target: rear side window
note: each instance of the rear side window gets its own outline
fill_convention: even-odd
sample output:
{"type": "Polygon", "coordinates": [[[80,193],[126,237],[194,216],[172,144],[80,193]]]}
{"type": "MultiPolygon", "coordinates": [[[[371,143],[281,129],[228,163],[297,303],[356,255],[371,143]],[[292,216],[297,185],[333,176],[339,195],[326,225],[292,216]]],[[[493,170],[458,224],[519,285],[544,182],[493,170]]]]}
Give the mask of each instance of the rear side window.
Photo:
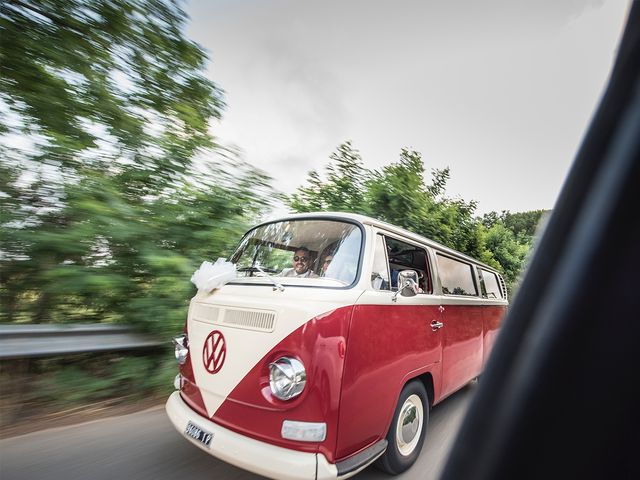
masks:
{"type": "Polygon", "coordinates": [[[503,298],[503,296],[499,284],[497,276],[495,273],[482,269],[478,269],[480,270],[485,287],[485,298],[492,299],[499,299],[503,298]]]}
{"type": "Polygon", "coordinates": [[[449,257],[437,253],[437,259],[442,286],[443,294],[456,295],[477,296],[478,294],[471,265],[449,257]]]}

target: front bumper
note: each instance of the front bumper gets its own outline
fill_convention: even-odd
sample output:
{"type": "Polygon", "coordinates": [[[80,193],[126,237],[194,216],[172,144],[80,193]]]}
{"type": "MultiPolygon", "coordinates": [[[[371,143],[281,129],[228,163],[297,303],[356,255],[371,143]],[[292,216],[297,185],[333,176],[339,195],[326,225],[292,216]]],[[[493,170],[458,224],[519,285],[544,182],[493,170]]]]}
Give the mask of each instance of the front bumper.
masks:
{"type": "Polygon", "coordinates": [[[197,446],[214,456],[226,462],[249,471],[274,479],[291,480],[313,479],[317,480],[336,479],[338,473],[335,465],[329,463],[324,455],[311,453],[300,452],[268,444],[239,434],[210,421],[194,412],[180,397],[180,393],[176,391],[169,398],[166,404],[166,411],[175,428],[186,438],[197,446]],[[208,448],[184,434],[188,421],[190,421],[214,435],[209,448],[208,448]]]}

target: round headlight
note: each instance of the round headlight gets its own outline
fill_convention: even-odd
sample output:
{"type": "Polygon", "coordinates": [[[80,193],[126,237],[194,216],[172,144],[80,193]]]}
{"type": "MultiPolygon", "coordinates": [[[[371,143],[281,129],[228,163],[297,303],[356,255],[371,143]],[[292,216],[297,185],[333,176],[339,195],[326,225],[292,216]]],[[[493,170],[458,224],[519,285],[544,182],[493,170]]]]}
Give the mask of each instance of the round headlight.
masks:
{"type": "Polygon", "coordinates": [[[273,395],[282,400],[289,400],[301,394],[304,389],[306,382],[306,372],[303,364],[297,359],[286,357],[282,357],[269,365],[270,375],[270,387],[273,395]]]}
{"type": "Polygon", "coordinates": [[[175,337],[173,339],[175,350],[175,357],[178,363],[181,365],[185,363],[189,352],[188,347],[188,340],[187,335],[183,334],[175,337]]]}

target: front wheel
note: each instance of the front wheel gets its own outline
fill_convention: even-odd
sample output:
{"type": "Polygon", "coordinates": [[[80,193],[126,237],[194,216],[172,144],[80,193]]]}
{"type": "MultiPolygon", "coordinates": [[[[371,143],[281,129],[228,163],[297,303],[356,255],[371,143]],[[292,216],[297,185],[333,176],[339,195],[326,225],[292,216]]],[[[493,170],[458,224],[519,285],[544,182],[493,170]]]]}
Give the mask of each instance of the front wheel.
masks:
{"type": "Polygon", "coordinates": [[[401,473],[413,465],[420,453],[424,442],[429,416],[429,406],[428,397],[424,385],[419,381],[412,381],[402,389],[387,436],[388,446],[386,452],[376,461],[376,466],[388,473],[393,475],[401,473]]]}

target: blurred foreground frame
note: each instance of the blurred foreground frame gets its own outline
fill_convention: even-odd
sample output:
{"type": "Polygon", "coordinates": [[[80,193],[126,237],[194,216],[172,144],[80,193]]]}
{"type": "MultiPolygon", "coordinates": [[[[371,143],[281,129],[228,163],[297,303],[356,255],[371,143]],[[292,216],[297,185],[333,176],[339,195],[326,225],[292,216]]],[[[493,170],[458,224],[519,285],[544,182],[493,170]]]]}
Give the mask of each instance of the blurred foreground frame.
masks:
{"type": "Polygon", "coordinates": [[[628,19],[608,86],[585,137],[533,259],[511,307],[477,392],[459,433],[441,478],[445,479],[640,478],[637,448],[640,443],[640,390],[636,384],[640,370],[638,342],[640,338],[640,296],[637,291],[640,256],[640,1],[630,4],[628,19]]]}

